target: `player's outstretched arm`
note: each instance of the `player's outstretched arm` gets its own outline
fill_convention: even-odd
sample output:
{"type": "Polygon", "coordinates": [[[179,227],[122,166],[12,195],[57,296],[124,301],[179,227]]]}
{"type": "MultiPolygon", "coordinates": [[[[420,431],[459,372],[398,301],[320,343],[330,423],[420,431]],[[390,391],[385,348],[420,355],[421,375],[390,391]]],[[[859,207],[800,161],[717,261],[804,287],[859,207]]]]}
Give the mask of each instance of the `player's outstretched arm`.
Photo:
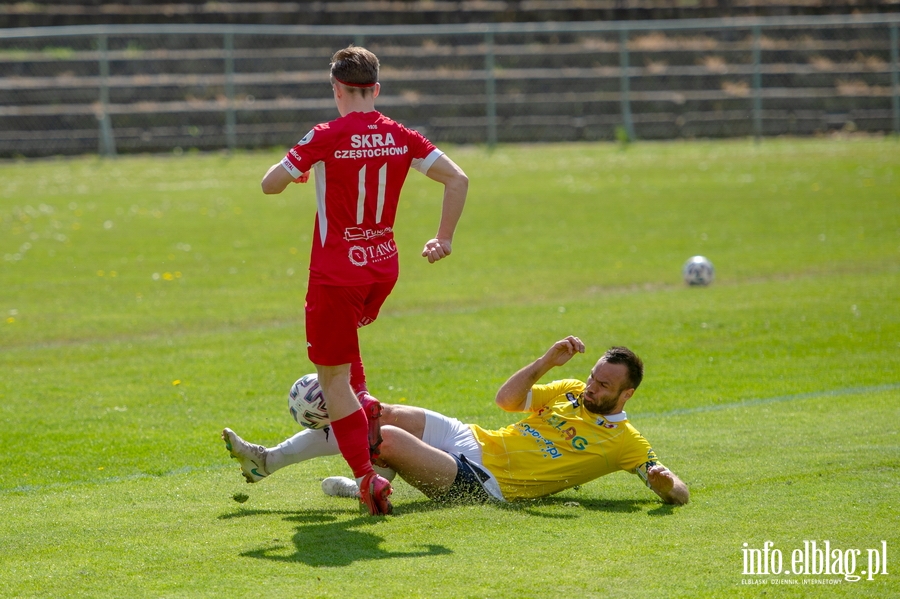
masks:
{"type": "Polygon", "coordinates": [[[495,401],[504,411],[519,412],[525,410],[528,392],[542,377],[554,367],[561,366],[567,362],[577,353],[584,353],[585,347],[582,341],[577,337],[569,336],[557,342],[541,357],[520,370],[507,380],[498,390],[495,401]]]}
{"type": "Polygon", "coordinates": [[[689,491],[686,485],[672,472],[664,466],[658,464],[652,467],[647,470],[647,484],[665,503],[677,505],[685,505],[689,500],[689,491]]]}
{"type": "Polygon", "coordinates": [[[444,185],[444,190],[441,219],[436,237],[428,241],[425,245],[421,255],[433,263],[446,257],[452,252],[452,240],[466,201],[468,186],[468,179],[463,170],[445,155],[441,155],[431,166],[425,175],[444,185]]]}

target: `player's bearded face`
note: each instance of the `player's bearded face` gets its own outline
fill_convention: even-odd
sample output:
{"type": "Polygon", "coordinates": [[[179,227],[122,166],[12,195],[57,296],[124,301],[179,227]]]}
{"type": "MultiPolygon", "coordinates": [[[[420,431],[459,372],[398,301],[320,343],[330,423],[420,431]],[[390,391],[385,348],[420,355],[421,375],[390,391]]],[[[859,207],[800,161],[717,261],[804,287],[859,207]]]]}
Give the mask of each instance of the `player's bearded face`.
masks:
{"type": "Polygon", "coordinates": [[[600,415],[612,413],[615,409],[618,403],[620,395],[620,392],[613,393],[602,390],[595,392],[585,389],[583,396],[583,402],[586,410],[592,413],[600,415]]]}
{"type": "Polygon", "coordinates": [[[615,412],[625,387],[625,378],[628,372],[623,365],[606,363],[602,361],[596,365],[588,379],[582,397],[584,406],[589,412],[600,415],[609,414],[615,412]]]}

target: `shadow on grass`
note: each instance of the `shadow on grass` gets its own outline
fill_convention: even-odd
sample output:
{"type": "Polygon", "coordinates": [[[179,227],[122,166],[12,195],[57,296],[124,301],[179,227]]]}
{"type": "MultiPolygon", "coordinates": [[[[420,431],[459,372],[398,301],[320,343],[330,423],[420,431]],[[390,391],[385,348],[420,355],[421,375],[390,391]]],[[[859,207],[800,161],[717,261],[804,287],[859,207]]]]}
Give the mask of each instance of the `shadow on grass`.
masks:
{"type": "MultiPolygon", "coordinates": [[[[387,520],[363,514],[347,519],[347,510],[240,510],[219,516],[221,520],[262,516],[282,516],[284,521],[298,524],[292,537],[293,553],[288,543],[275,539],[271,545],[240,553],[241,556],[283,562],[302,563],[312,567],[327,566],[334,567],[347,566],[359,561],[446,555],[454,553],[448,548],[438,544],[423,544],[417,551],[399,552],[385,550],[382,546],[385,538],[373,532],[374,528],[387,520]]],[[[622,499],[618,500],[600,499],[574,499],[562,497],[548,497],[541,499],[508,503],[489,503],[484,507],[509,511],[517,511],[545,519],[578,519],[580,509],[613,513],[632,513],[644,511],[649,506],[657,506],[647,512],[652,516],[662,516],[674,514],[674,507],[649,499],[622,499]],[[571,513],[558,513],[558,508],[571,509],[571,513]],[[553,514],[542,508],[554,508],[553,514]]],[[[403,504],[397,515],[445,510],[447,506],[427,500],[422,500],[403,504]]]]}
{"type": "MultiPolygon", "coordinates": [[[[660,505],[658,501],[651,499],[573,499],[565,497],[548,497],[534,500],[513,502],[505,504],[492,504],[500,509],[522,511],[534,516],[552,519],[575,519],[579,517],[578,510],[584,509],[592,511],[599,511],[613,513],[633,513],[643,511],[649,506],[657,506],[657,509],[648,511],[648,515],[665,515],[659,512],[670,506],[660,505]],[[570,508],[572,513],[547,512],[540,509],[544,507],[563,508],[570,508]]],[[[665,514],[671,514],[672,510],[668,510],[665,514]]]]}
{"type": "Polygon", "coordinates": [[[655,509],[649,511],[648,514],[649,516],[654,517],[667,516],[672,515],[678,506],[670,504],[661,504],[655,509]]]}
{"type": "MultiPolygon", "coordinates": [[[[282,516],[283,521],[297,524],[290,543],[276,539],[268,546],[240,553],[241,556],[280,562],[301,563],[314,567],[325,566],[349,566],[353,562],[453,554],[452,550],[437,544],[425,544],[415,551],[390,551],[383,548],[384,538],[374,532],[376,527],[385,522],[385,518],[375,518],[364,513],[348,519],[346,510],[240,510],[219,516],[220,521],[261,516],[282,516]]],[[[613,513],[632,513],[646,510],[648,506],[658,506],[647,513],[652,516],[672,515],[674,508],[649,499],[582,499],[577,501],[562,497],[546,497],[541,499],[511,503],[489,503],[484,507],[509,511],[516,511],[540,518],[559,519],[578,519],[580,509],[613,513]],[[572,511],[567,513],[558,513],[560,508],[572,511]],[[545,508],[553,508],[553,513],[547,512],[545,508]]],[[[446,510],[447,506],[427,500],[403,503],[398,515],[446,510]]]]}
{"type": "MultiPolygon", "coordinates": [[[[363,514],[346,520],[347,511],[343,510],[314,510],[294,511],[272,510],[241,510],[233,513],[222,515],[218,519],[229,519],[258,516],[282,515],[285,521],[299,523],[292,537],[293,553],[289,553],[288,544],[276,541],[272,545],[240,553],[241,556],[283,562],[299,562],[313,567],[326,566],[334,567],[345,566],[360,561],[444,555],[452,554],[451,550],[441,545],[433,544],[421,545],[418,551],[400,552],[385,550],[382,546],[384,538],[366,529],[379,525],[386,520],[363,514]]],[[[404,504],[404,513],[416,511],[429,511],[427,501],[414,504],[404,504]]]]}

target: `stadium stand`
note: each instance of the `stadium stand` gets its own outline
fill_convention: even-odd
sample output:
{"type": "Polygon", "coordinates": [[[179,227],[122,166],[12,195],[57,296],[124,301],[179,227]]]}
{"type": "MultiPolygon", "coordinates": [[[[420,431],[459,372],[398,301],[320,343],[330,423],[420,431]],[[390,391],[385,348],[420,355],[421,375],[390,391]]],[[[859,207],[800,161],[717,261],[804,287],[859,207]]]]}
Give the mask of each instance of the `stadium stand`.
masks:
{"type": "Polygon", "coordinates": [[[454,24],[480,22],[559,22],[759,16],[810,15],[893,12],[900,8],[900,0],[458,0],[334,0],[299,2],[259,2],[209,1],[153,2],[148,0],[86,1],[33,0],[28,2],[11,2],[0,5],[0,27],[27,27],[102,24],[236,24],[321,25],[454,24]]]}
{"type": "Polygon", "coordinates": [[[835,131],[891,132],[897,130],[897,14],[878,12],[895,4],[803,2],[651,0],[530,2],[260,2],[105,3],[80,1],[67,5],[35,2],[0,5],[0,15],[21,24],[86,25],[117,24],[115,28],[33,30],[36,34],[15,36],[16,26],[0,31],[0,157],[85,153],[152,152],[186,149],[253,148],[290,145],[313,124],[335,116],[325,69],[332,51],[351,42],[364,43],[381,57],[383,93],[379,105],[398,120],[420,129],[437,141],[465,143],[766,135],[807,135],[835,131]],[[860,17],[774,17],[737,26],[734,21],[631,21],[627,33],[604,21],[600,12],[651,9],[695,16],[727,4],[728,10],[802,12],[865,8],[869,13],[860,17]],[[493,29],[455,24],[459,19],[504,23],[493,29]],[[299,23],[301,11],[307,28],[247,27],[245,21],[267,26],[299,23]],[[345,19],[368,26],[340,26],[345,19]],[[411,26],[415,20],[445,24],[411,26]]]}

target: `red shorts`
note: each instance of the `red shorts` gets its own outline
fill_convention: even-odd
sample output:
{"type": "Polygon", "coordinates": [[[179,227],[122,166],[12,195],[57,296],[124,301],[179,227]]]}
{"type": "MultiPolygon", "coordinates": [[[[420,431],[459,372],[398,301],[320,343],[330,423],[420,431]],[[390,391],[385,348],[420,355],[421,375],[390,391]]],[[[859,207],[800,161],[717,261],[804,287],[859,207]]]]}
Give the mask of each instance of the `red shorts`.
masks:
{"type": "Polygon", "coordinates": [[[352,363],[360,359],[360,353],[357,329],[372,322],[376,319],[382,305],[391,292],[396,282],[394,281],[357,286],[333,286],[310,283],[306,299],[305,313],[307,346],[309,359],[316,365],[333,366],[352,363]]]}

